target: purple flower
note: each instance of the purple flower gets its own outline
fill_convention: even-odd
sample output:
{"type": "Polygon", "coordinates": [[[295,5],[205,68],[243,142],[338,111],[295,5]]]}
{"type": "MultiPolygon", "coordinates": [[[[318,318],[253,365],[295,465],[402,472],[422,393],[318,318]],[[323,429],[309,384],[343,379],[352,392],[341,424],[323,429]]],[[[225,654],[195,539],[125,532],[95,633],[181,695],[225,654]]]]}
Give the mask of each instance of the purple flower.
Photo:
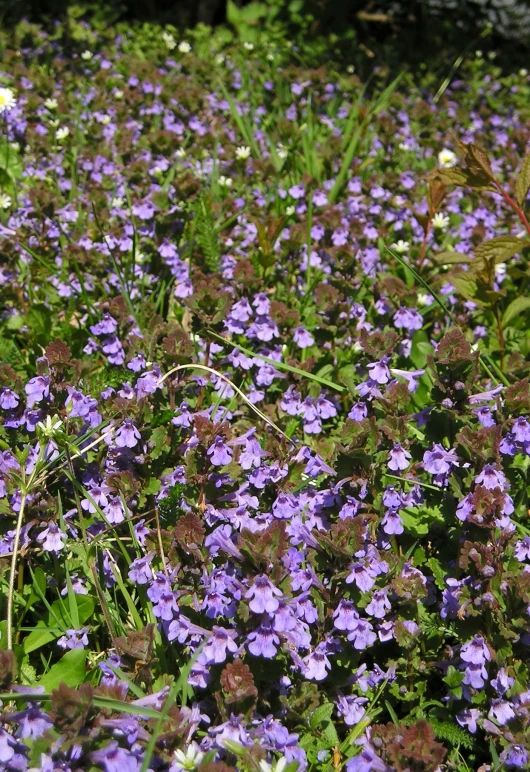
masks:
{"type": "Polygon", "coordinates": [[[120,748],[117,741],[111,740],[107,746],[91,753],[91,758],[94,763],[103,765],[104,772],[137,772],[140,766],[138,759],[134,754],[124,749],[120,748]]]}
{"type": "Polygon", "coordinates": [[[478,665],[482,665],[491,659],[491,655],[484,639],[482,636],[475,635],[473,639],[465,644],[461,648],[460,657],[464,662],[478,665]]]}
{"type": "Polygon", "coordinates": [[[322,642],[308,655],[303,660],[306,667],[304,675],[307,679],[312,680],[320,681],[325,679],[327,675],[327,670],[331,669],[331,664],[327,656],[327,644],[322,642]]]}
{"type": "Polygon", "coordinates": [[[17,407],[19,403],[19,398],[17,394],[8,388],[4,388],[0,390],[0,408],[7,410],[13,409],[17,407]]]}
{"type": "Polygon", "coordinates": [[[26,710],[12,715],[10,719],[17,722],[16,737],[24,739],[29,738],[34,740],[40,737],[49,729],[53,726],[52,720],[37,707],[31,707],[26,710]]]}
{"type": "Polygon", "coordinates": [[[497,488],[504,490],[507,486],[506,478],[503,472],[499,470],[493,465],[487,464],[479,475],[475,479],[475,483],[483,485],[487,490],[494,490],[497,488]]]}
{"type": "Polygon", "coordinates": [[[467,729],[471,734],[475,734],[477,730],[477,721],[481,716],[480,710],[473,708],[467,708],[459,714],[457,714],[456,719],[458,723],[461,726],[467,729]]]}
{"type": "Polygon", "coordinates": [[[420,330],[423,325],[423,318],[417,310],[404,307],[401,307],[395,314],[393,318],[395,327],[399,329],[404,329],[408,331],[420,330]]]}
{"type": "Polygon", "coordinates": [[[509,744],[500,755],[500,759],[507,767],[526,768],[529,760],[528,751],[521,745],[509,744]]]}
{"type": "Polygon", "coordinates": [[[402,518],[396,510],[390,509],[385,515],[381,523],[382,528],[385,534],[390,535],[398,535],[404,532],[404,528],[402,518]]]}
{"type": "Polygon", "coordinates": [[[366,613],[377,618],[383,618],[391,607],[390,601],[388,599],[387,595],[388,591],[384,589],[375,591],[370,602],[366,608],[366,613]]]}
{"type": "Polygon", "coordinates": [[[255,656],[262,656],[265,658],[274,658],[277,652],[277,645],[279,645],[279,639],[272,627],[271,621],[264,618],[259,628],[255,631],[249,633],[248,638],[250,642],[248,646],[249,651],[255,656]]]}
{"type": "Polygon", "coordinates": [[[372,571],[371,567],[367,567],[361,563],[355,563],[350,568],[350,573],[345,580],[347,584],[355,583],[359,590],[366,592],[370,590],[375,584],[375,577],[377,574],[372,571]]]}
{"type": "Polygon", "coordinates": [[[237,634],[235,630],[229,630],[216,626],[212,627],[212,633],[202,651],[200,658],[203,663],[207,665],[218,664],[224,662],[227,657],[227,651],[234,653],[238,650],[238,646],[235,640],[237,634]]]}
{"type": "Polygon", "coordinates": [[[365,620],[360,619],[357,624],[354,630],[351,631],[347,636],[349,641],[353,643],[354,648],[358,650],[363,650],[372,645],[376,641],[377,637],[373,630],[373,628],[371,624],[365,620]]]}
{"type": "Polygon", "coordinates": [[[488,718],[496,720],[499,725],[504,726],[510,721],[514,719],[516,715],[511,704],[501,698],[492,700],[490,709],[488,714],[488,718]]]}
{"type": "Polygon", "coordinates": [[[124,447],[133,448],[137,445],[141,437],[140,433],[133,423],[131,419],[126,419],[121,427],[116,431],[114,439],[117,447],[124,448],[124,447]]]}
{"type": "Polygon", "coordinates": [[[293,340],[299,348],[304,348],[309,347],[313,345],[315,341],[313,335],[304,328],[304,327],[296,327],[293,333],[293,340]]]}
{"type": "Polygon", "coordinates": [[[72,629],[67,630],[65,635],[58,639],[57,644],[62,648],[67,650],[78,649],[82,649],[88,645],[88,628],[82,628],[78,630],[72,629]]]}
{"type": "Polygon", "coordinates": [[[38,376],[33,378],[26,384],[25,389],[27,395],[27,405],[30,409],[45,398],[49,396],[50,390],[49,388],[50,384],[49,378],[45,376],[38,376]]]}
{"type": "Polygon", "coordinates": [[[450,470],[452,466],[459,466],[458,458],[454,449],[447,451],[439,444],[435,443],[430,451],[425,451],[423,458],[424,469],[431,474],[440,475],[447,474],[450,470]]]}
{"type": "Polygon", "coordinates": [[[470,663],[465,669],[465,676],[463,682],[466,685],[471,686],[476,689],[482,689],[487,679],[487,672],[483,665],[470,663]]]}
{"type": "Polygon", "coordinates": [[[370,379],[374,381],[378,384],[384,384],[388,383],[391,377],[388,365],[389,357],[383,357],[380,361],[366,365],[369,372],[370,379]]]}
{"type": "Polygon", "coordinates": [[[50,521],[45,529],[38,534],[37,541],[41,542],[43,550],[50,552],[60,552],[64,547],[64,543],[67,537],[61,531],[57,524],[51,521],[50,521]]]}
{"type": "Polygon", "coordinates": [[[262,613],[267,612],[272,614],[279,608],[279,603],[276,597],[281,597],[282,592],[272,584],[266,575],[259,575],[252,586],[245,594],[245,598],[252,599],[249,604],[250,609],[256,613],[262,613]]]}
{"type": "Polygon", "coordinates": [[[517,442],[522,443],[526,443],[530,442],[530,423],[526,417],[519,417],[514,423],[512,427],[511,433],[514,437],[517,442]]]}
{"type": "Polygon", "coordinates": [[[395,443],[393,447],[389,452],[388,468],[394,471],[403,471],[408,468],[410,462],[411,454],[403,448],[400,443],[395,443]]]}
{"type": "Polygon", "coordinates": [[[337,713],[343,718],[344,722],[347,726],[353,726],[359,723],[367,712],[363,706],[368,702],[368,698],[353,696],[345,696],[339,695],[337,701],[337,713]]]}
{"type": "Polygon", "coordinates": [[[215,438],[215,439],[213,444],[207,449],[207,454],[210,458],[211,463],[215,466],[223,466],[230,463],[233,456],[233,452],[229,446],[224,441],[223,437],[219,436],[215,438]]]}

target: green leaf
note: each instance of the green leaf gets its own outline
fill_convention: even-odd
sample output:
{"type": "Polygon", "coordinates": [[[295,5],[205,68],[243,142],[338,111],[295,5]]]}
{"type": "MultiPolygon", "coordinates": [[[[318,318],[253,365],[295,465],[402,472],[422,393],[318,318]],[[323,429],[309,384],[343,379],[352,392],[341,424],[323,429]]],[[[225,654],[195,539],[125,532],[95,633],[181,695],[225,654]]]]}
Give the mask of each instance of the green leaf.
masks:
{"type": "Polygon", "coordinates": [[[520,206],[523,206],[530,188],[530,153],[524,158],[523,163],[515,184],[515,196],[517,201],[520,206]]]}
{"type": "Polygon", "coordinates": [[[503,235],[482,242],[475,250],[475,258],[483,261],[490,260],[494,260],[496,264],[506,261],[515,254],[521,251],[522,248],[529,245],[529,243],[513,236],[503,235]]]}
{"type": "MultiPolygon", "coordinates": [[[[65,606],[63,600],[57,600],[50,607],[46,620],[39,620],[36,625],[34,630],[24,639],[24,650],[26,654],[30,653],[61,636],[68,629],[75,629],[76,626],[65,606]]],[[[88,595],[76,595],[77,608],[79,624],[82,625],[93,615],[95,605],[92,597],[88,595]]]]}
{"type": "Polygon", "coordinates": [[[13,182],[21,176],[24,168],[23,163],[18,152],[11,145],[7,140],[3,139],[0,142],[0,169],[2,169],[12,182],[13,182]]]}
{"type": "Polygon", "coordinates": [[[505,328],[519,315],[530,308],[530,297],[521,296],[514,299],[507,307],[503,313],[501,323],[503,328],[505,328]]]}
{"type": "Polygon", "coordinates": [[[316,729],[320,724],[330,719],[333,712],[334,707],[334,703],[325,703],[316,708],[311,715],[309,720],[309,724],[312,729],[316,729]]]}
{"type": "Polygon", "coordinates": [[[56,689],[62,682],[66,683],[69,687],[76,687],[83,683],[86,675],[86,651],[82,649],[73,649],[65,654],[58,663],[52,666],[48,672],[40,679],[39,684],[49,691],[56,689]]]}

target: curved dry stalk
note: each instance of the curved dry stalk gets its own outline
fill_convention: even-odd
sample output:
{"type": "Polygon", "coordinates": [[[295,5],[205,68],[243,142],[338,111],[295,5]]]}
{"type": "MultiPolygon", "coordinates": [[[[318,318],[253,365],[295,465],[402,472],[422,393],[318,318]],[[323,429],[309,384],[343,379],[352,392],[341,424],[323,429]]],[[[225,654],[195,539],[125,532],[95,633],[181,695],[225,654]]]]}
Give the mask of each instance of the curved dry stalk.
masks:
{"type": "Polygon", "coordinates": [[[270,419],[251,402],[248,398],[228,377],[211,367],[199,364],[185,364],[174,367],[158,380],[158,385],[160,385],[171,375],[179,371],[187,369],[199,369],[210,373],[220,378],[233,388],[234,390],[255,413],[290,443],[294,445],[294,441],[290,438],[270,419]]]}
{"type": "Polygon", "coordinates": [[[12,651],[13,645],[13,610],[14,590],[16,567],[21,533],[27,498],[27,492],[22,493],[19,515],[17,519],[10,569],[9,583],[7,603],[7,649],[12,651]]]}

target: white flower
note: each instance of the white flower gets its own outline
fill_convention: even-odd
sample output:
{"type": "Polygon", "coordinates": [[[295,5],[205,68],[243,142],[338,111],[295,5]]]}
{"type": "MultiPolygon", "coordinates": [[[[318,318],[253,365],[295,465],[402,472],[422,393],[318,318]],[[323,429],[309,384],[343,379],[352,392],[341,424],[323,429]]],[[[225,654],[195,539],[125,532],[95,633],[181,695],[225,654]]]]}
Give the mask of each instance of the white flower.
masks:
{"type": "Polygon", "coordinates": [[[457,162],[457,157],[455,153],[449,149],[445,148],[438,154],[438,160],[441,167],[447,168],[455,166],[457,162]]]}
{"type": "Polygon", "coordinates": [[[225,57],[221,54],[217,54],[215,58],[215,63],[219,65],[223,64],[225,61],[225,57]]]}
{"type": "Polygon", "coordinates": [[[16,102],[15,94],[10,88],[0,87],[0,114],[6,111],[11,109],[15,106],[16,102]]]}
{"type": "Polygon", "coordinates": [[[184,148],[180,148],[176,151],[175,155],[179,158],[181,158],[181,159],[186,157],[186,152],[184,148]]]}
{"type": "Polygon", "coordinates": [[[288,150],[280,143],[279,143],[276,148],[278,157],[282,160],[286,158],[288,154],[288,150]]]}
{"type": "Polygon", "coordinates": [[[189,771],[194,769],[199,765],[205,755],[200,749],[199,745],[194,741],[192,741],[185,751],[178,749],[180,750],[175,751],[175,761],[172,765],[173,769],[189,771]]]}
{"type": "Polygon", "coordinates": [[[259,765],[261,772],[283,772],[283,771],[287,765],[287,760],[285,756],[281,756],[276,762],[271,764],[262,759],[259,763],[259,765]]]}
{"type": "Polygon", "coordinates": [[[436,229],[444,231],[449,225],[450,221],[448,216],[440,212],[435,214],[432,220],[432,226],[436,229]]]}
{"type": "Polygon", "coordinates": [[[271,62],[275,60],[275,55],[272,53],[268,53],[266,57],[268,61],[272,61],[271,62]]]}
{"type": "Polygon", "coordinates": [[[232,186],[233,182],[232,178],[221,175],[218,180],[218,184],[222,187],[227,187],[227,188],[232,186]]]}
{"type": "Polygon", "coordinates": [[[254,49],[254,44],[250,42],[244,42],[243,45],[246,50],[251,51],[254,49]]]}
{"type": "Polygon", "coordinates": [[[62,431],[63,423],[57,416],[52,417],[48,415],[45,422],[38,422],[36,426],[37,431],[45,437],[51,438],[57,435],[62,431]]]}
{"type": "Polygon", "coordinates": [[[177,44],[175,39],[173,35],[170,33],[164,31],[162,34],[162,38],[168,50],[173,50],[176,46],[177,44]]]}
{"type": "Polygon", "coordinates": [[[17,142],[15,141],[10,143],[11,148],[16,152],[18,152],[20,149],[20,144],[17,142]]]}
{"type": "Polygon", "coordinates": [[[241,146],[236,148],[235,154],[237,159],[241,160],[245,160],[249,158],[251,154],[251,148],[247,146],[241,146]]]}
{"type": "Polygon", "coordinates": [[[57,99],[53,98],[49,98],[45,100],[44,105],[48,110],[54,110],[58,107],[58,103],[57,99]]]}
{"type": "Polygon", "coordinates": [[[81,58],[86,61],[90,61],[92,59],[93,53],[88,50],[82,51],[81,58]]]}
{"type": "Polygon", "coordinates": [[[118,89],[117,88],[114,92],[114,95],[115,99],[121,100],[123,98],[124,94],[122,90],[118,89]]]}
{"type": "Polygon", "coordinates": [[[110,203],[111,207],[116,208],[120,208],[124,205],[124,201],[123,197],[117,196],[112,198],[110,203]]]}
{"type": "Polygon", "coordinates": [[[525,68],[521,68],[518,73],[520,77],[525,78],[526,78],[528,74],[528,70],[525,68]]]}
{"type": "Polygon", "coordinates": [[[418,305],[423,307],[429,305],[431,305],[433,300],[432,296],[426,293],[419,293],[417,297],[417,303],[418,305]]]}
{"type": "Polygon", "coordinates": [[[11,206],[12,202],[12,200],[10,196],[6,194],[2,193],[0,193],[0,209],[6,210],[7,209],[11,206]]]}
{"type": "Polygon", "coordinates": [[[392,249],[399,254],[403,254],[410,250],[410,242],[402,240],[397,240],[399,241],[390,245],[392,249]]]}
{"type": "Polygon", "coordinates": [[[181,53],[190,53],[191,51],[191,46],[189,42],[185,41],[181,41],[178,45],[178,51],[181,53]]]}
{"type": "Polygon", "coordinates": [[[103,115],[97,118],[98,122],[103,125],[108,125],[111,121],[111,117],[107,114],[103,114],[103,115]]]}
{"type": "Polygon", "coordinates": [[[497,279],[501,281],[506,277],[507,269],[505,264],[502,263],[495,266],[495,274],[497,279]]]}
{"type": "Polygon", "coordinates": [[[475,53],[476,58],[480,58],[479,59],[483,57],[483,53],[482,50],[476,50],[475,53]]]}
{"type": "Polygon", "coordinates": [[[286,208],[285,213],[288,216],[292,216],[295,212],[295,207],[292,205],[291,205],[286,208]]]}
{"type": "Polygon", "coordinates": [[[349,64],[346,69],[349,74],[353,74],[355,71],[355,67],[353,64],[349,64]]]}
{"type": "Polygon", "coordinates": [[[69,135],[70,131],[68,127],[61,127],[56,130],[56,137],[57,141],[61,142],[62,141],[69,135]]]}

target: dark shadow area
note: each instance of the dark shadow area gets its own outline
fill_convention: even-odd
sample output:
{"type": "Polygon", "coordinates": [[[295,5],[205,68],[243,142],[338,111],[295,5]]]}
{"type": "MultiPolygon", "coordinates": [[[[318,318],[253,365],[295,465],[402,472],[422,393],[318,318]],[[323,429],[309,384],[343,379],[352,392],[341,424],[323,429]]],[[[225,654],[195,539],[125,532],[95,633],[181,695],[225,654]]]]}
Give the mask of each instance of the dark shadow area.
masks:
{"type": "MultiPolygon", "coordinates": [[[[240,9],[258,5],[267,9],[254,23],[258,27],[264,24],[263,18],[274,18],[275,26],[294,39],[302,37],[307,40],[330,35],[336,36],[335,54],[341,57],[341,43],[351,46],[352,39],[371,59],[381,55],[383,64],[391,66],[397,62],[414,64],[479,48],[487,52],[493,49],[504,60],[524,66],[530,52],[530,0],[268,0],[264,3],[245,0],[93,0],[73,2],[69,0],[0,0],[0,21],[5,28],[23,19],[48,26],[71,15],[78,20],[96,21],[102,28],[120,22],[155,22],[173,25],[178,28],[189,28],[201,23],[213,26],[230,23],[229,5],[240,9]]],[[[351,61],[351,47],[347,55],[351,61]]]]}

